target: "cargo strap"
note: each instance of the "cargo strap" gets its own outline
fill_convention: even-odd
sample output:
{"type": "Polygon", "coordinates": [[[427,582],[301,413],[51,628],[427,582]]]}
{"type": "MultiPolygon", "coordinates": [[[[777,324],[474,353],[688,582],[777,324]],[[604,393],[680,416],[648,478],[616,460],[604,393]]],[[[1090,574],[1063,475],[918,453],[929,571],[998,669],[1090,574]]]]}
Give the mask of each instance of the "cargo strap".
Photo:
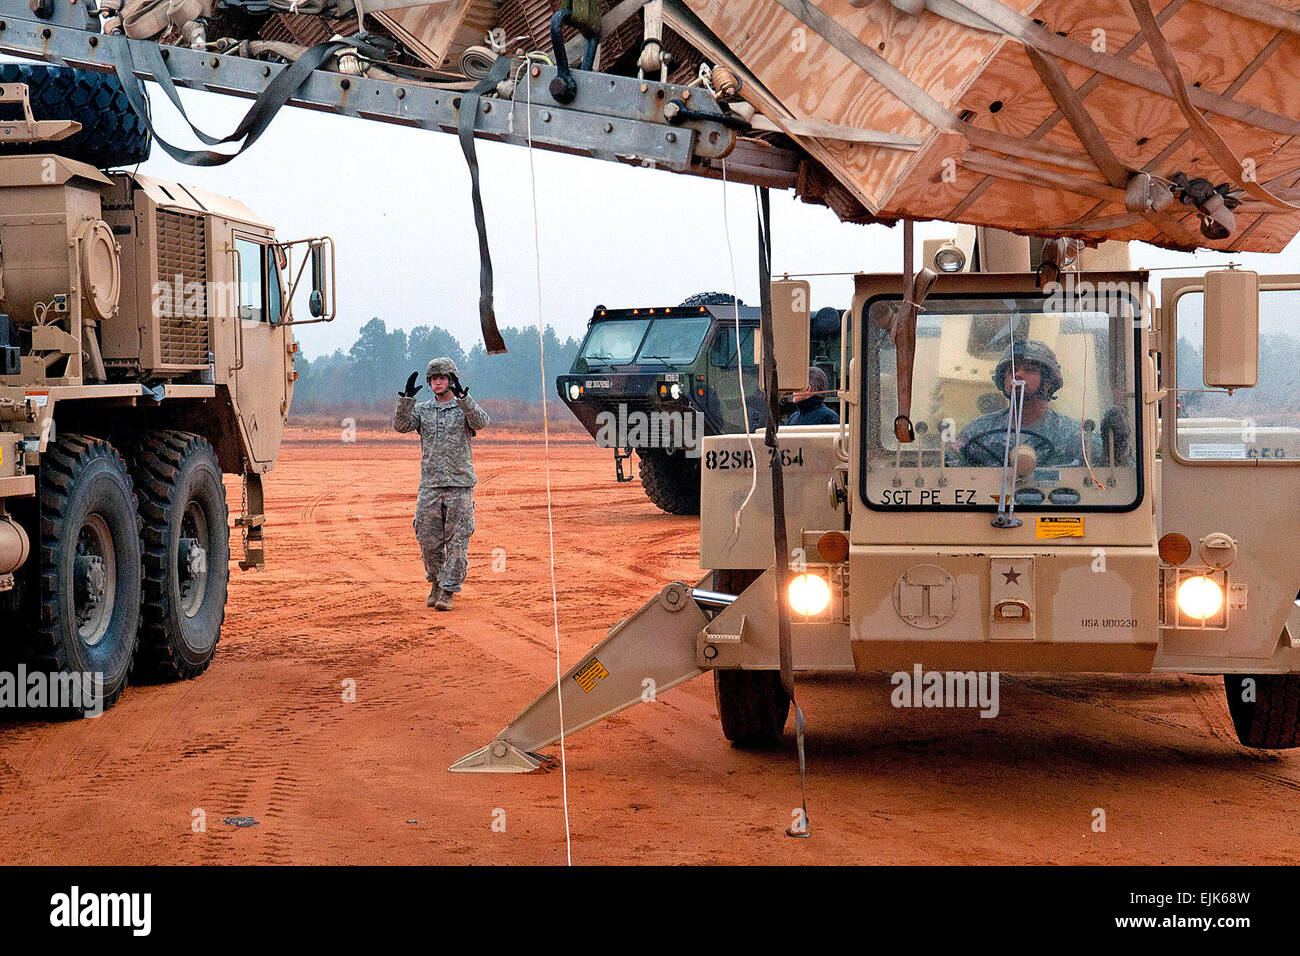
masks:
{"type": "Polygon", "coordinates": [[[816,33],[900,100],[912,111],[936,128],[961,134],[973,147],[1087,172],[1092,172],[1093,166],[1074,151],[1044,143],[1034,142],[974,125],[958,117],[859,38],[807,0],[777,0],[780,6],[816,33]]]}
{"type": "Polygon", "coordinates": [[[915,359],[917,318],[922,305],[939,275],[925,266],[918,273],[914,273],[912,264],[913,224],[911,220],[903,220],[904,249],[904,297],[893,317],[889,332],[896,347],[897,361],[897,414],[894,424],[895,436],[900,443],[912,443],[915,439],[915,431],[911,420],[912,390],[915,359]]]}
{"type": "Polygon", "coordinates": [[[1177,219],[1162,210],[1172,198],[1166,187],[1153,180],[1149,173],[1129,170],[1116,156],[1072,84],[1057,61],[1031,45],[1025,45],[1025,51],[1044,85],[1098,169],[1111,186],[1125,190],[1125,207],[1137,213],[1174,241],[1193,248],[1200,243],[1177,219]]]}
{"type": "MultiPolygon", "coordinates": [[[[771,455],[772,514],[774,541],[774,560],[781,684],[795,710],[797,746],[801,794],[802,828],[793,827],[786,831],[789,836],[806,837],[810,834],[806,801],[805,718],[795,696],[793,669],[790,612],[787,601],[790,556],[787,533],[782,462],[780,453],[771,455]]],[[[775,356],[771,293],[771,229],[769,192],[766,187],[756,187],[759,201],[758,224],[762,351],[768,410],[764,444],[771,449],[778,449],[777,433],[780,421],[778,381],[775,356]]]]}
{"type": "Polygon", "coordinates": [[[311,73],[338,51],[355,45],[345,41],[331,41],[308,48],[301,57],[275,76],[255,101],[233,132],[222,138],[214,137],[202,131],[190,120],[156,44],[141,40],[137,51],[134,42],[121,35],[102,37],[108,45],[114,69],[132,109],[159,145],[177,161],[194,166],[216,166],[225,164],[246,150],[259,138],[281,107],[285,105],[311,73]],[[136,73],[136,51],[140,54],[142,70],[155,79],[198,139],[210,146],[243,141],[235,152],[229,154],[210,150],[190,150],[175,146],[159,135],[152,123],[147,99],[136,73]]]}
{"type": "Polygon", "coordinates": [[[1189,89],[1178,65],[1175,53],[1160,28],[1148,0],[1130,0],[1130,5],[1134,11],[1156,64],[1168,82],[1174,98],[1194,134],[1225,173],[1243,190],[1256,198],[1281,209],[1296,210],[1300,207],[1276,196],[1253,178],[1244,175],[1245,167],[1222,137],[1206,120],[1192,102],[1189,89]]]}
{"type": "Polygon", "coordinates": [[[480,255],[480,289],[479,312],[484,345],[488,354],[505,354],[507,350],[496,323],[493,304],[493,273],[480,188],[479,170],[474,139],[474,130],[479,102],[483,94],[496,88],[497,84],[509,75],[511,61],[510,57],[497,57],[485,77],[459,98],[458,113],[458,131],[459,139],[470,173],[472,203],[480,255]]]}

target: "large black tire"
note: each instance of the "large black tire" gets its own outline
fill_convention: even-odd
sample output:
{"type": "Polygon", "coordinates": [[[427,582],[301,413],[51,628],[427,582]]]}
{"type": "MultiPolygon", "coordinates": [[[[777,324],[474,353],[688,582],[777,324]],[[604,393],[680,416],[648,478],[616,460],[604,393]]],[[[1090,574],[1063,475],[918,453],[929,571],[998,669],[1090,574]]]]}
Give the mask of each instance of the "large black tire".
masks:
{"type": "Polygon", "coordinates": [[[1229,709],[1239,741],[1245,746],[1264,749],[1285,749],[1300,746],[1300,675],[1293,674],[1255,675],[1230,675],[1224,675],[1225,689],[1229,709]],[[1254,681],[1254,701],[1246,701],[1246,680],[1254,681]]]}
{"type": "Polygon", "coordinates": [[[735,303],[743,307],[745,303],[741,300],[737,300],[733,294],[712,291],[698,293],[688,296],[678,307],[688,307],[704,305],[708,306],[717,305],[730,305],[735,303]]]}
{"type": "Polygon", "coordinates": [[[662,510],[670,514],[681,515],[699,515],[700,467],[698,458],[691,458],[679,451],[670,456],[660,449],[637,450],[640,458],[640,479],[647,497],[662,510]]]}
{"type": "MultiPolygon", "coordinates": [[[[727,670],[714,670],[715,697],[724,736],[737,747],[768,747],[780,740],[789,714],[790,700],[781,684],[779,670],[727,670]]],[[[762,574],[757,570],[717,570],[714,574],[714,589],[721,593],[739,595],[762,574]]]]}
{"type": "Polygon", "coordinates": [[[208,667],[215,654],[225,616],[229,571],[228,511],[220,466],[213,447],[202,437],[183,431],[157,431],[142,436],[135,451],[133,470],[142,525],[145,577],[137,669],[141,678],[165,681],[194,678],[208,667]]]}
{"type": "Polygon", "coordinates": [[[0,154],[54,153],[101,168],[133,165],[148,158],[151,142],[148,129],[132,110],[116,75],[62,67],[7,63],[0,65],[0,83],[25,83],[28,87],[33,116],[36,120],[57,119],[74,120],[82,124],[82,130],[60,141],[27,143],[0,143],[0,154]]]}
{"type": "Polygon", "coordinates": [[[102,674],[102,684],[86,711],[111,707],[127,684],[137,640],[140,611],[142,568],[137,508],[126,464],[110,443],[89,437],[66,435],[42,456],[40,489],[39,606],[28,652],[33,663],[47,673],[102,674]]]}
{"type": "Polygon", "coordinates": [[[770,746],[780,740],[789,712],[790,700],[781,683],[779,670],[760,670],[718,669],[714,672],[715,696],[724,736],[737,747],[757,747],[770,746]]]}

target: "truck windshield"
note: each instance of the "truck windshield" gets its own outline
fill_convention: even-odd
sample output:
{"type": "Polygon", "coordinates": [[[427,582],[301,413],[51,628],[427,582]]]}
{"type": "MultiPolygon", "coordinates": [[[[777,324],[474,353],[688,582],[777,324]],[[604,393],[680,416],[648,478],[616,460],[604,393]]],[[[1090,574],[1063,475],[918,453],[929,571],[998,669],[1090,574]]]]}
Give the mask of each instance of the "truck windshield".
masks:
{"type": "Polygon", "coordinates": [[[644,336],[649,323],[649,319],[632,319],[628,320],[614,320],[594,323],[580,352],[580,357],[587,359],[589,364],[622,364],[631,362],[644,336]]]}
{"type": "Polygon", "coordinates": [[[1004,461],[1011,461],[1010,483],[1018,510],[1125,510],[1137,506],[1140,494],[1140,421],[1136,415],[1138,329],[1135,298],[1127,293],[1081,302],[1075,297],[929,297],[918,319],[911,410],[916,441],[900,444],[893,427],[898,412],[897,351],[887,329],[901,301],[893,297],[876,298],[866,305],[867,358],[864,389],[862,496],[872,508],[994,510],[1000,498],[1004,461]],[[1019,443],[1008,432],[1013,398],[1021,394],[1023,381],[1019,443]]]}
{"type": "Polygon", "coordinates": [[[650,363],[683,364],[693,362],[713,320],[708,316],[662,318],[655,319],[637,357],[639,363],[650,363]]]}

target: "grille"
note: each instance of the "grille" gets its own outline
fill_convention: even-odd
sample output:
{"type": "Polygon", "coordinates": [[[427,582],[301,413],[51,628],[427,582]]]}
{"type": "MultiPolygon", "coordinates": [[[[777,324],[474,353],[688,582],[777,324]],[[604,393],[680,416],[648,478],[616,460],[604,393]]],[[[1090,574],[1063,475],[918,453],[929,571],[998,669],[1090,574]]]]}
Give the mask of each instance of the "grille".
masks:
{"type": "Polygon", "coordinates": [[[207,366],[209,343],[207,252],[205,222],[202,216],[160,209],[156,218],[157,244],[157,277],[170,291],[169,308],[159,310],[159,324],[160,362],[165,365],[207,366]]]}

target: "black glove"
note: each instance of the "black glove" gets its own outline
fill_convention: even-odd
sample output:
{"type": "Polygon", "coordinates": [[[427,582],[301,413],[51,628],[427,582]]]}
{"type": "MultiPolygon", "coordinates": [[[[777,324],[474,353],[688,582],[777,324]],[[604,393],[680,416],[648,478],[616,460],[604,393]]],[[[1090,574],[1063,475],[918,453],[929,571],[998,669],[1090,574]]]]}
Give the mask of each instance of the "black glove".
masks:
{"type": "Polygon", "coordinates": [[[418,377],[418,372],[412,372],[408,379],[404,391],[398,393],[400,397],[408,397],[413,398],[423,386],[418,386],[415,384],[418,377]]]}
{"type": "Polygon", "coordinates": [[[448,376],[449,380],[449,387],[454,397],[459,400],[467,396],[469,392],[468,388],[462,386],[457,375],[453,374],[448,376]]]}

